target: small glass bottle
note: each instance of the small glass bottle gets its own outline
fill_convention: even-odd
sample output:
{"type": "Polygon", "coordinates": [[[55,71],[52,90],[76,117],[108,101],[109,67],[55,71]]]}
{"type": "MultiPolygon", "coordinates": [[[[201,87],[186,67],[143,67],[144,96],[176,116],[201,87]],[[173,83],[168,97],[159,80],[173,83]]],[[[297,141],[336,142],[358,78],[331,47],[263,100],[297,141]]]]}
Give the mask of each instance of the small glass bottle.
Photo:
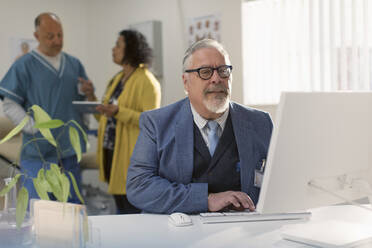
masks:
{"type": "MultiPolygon", "coordinates": [[[[16,204],[17,190],[17,186],[15,186],[5,195],[4,202],[4,209],[0,213],[0,235],[1,247],[31,247],[32,243],[32,222],[30,218],[28,213],[26,213],[26,216],[20,228],[16,228],[16,204]]],[[[7,185],[11,182],[12,178],[4,178],[5,185],[7,185]]]]}

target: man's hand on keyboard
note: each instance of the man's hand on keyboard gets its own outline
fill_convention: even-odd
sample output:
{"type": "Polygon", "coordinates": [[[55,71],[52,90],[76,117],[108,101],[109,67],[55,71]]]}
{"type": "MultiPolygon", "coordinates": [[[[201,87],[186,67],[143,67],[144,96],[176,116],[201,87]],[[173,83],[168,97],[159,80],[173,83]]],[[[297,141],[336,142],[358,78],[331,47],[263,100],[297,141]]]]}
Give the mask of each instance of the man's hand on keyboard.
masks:
{"type": "Polygon", "coordinates": [[[255,207],[253,202],[249,196],[246,193],[238,191],[225,191],[227,192],[213,193],[209,194],[208,199],[208,210],[212,212],[219,211],[227,207],[232,206],[237,210],[241,210],[248,209],[251,211],[255,211],[255,207]]]}

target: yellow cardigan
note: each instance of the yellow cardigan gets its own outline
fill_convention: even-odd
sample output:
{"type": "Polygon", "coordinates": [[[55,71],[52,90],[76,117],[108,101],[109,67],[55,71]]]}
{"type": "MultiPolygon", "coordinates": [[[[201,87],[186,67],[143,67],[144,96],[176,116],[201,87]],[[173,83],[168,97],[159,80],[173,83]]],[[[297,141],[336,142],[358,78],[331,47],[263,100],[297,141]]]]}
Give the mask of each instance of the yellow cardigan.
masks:
{"type": "MultiPolygon", "coordinates": [[[[108,190],[109,194],[126,194],[126,189],[127,171],[129,166],[130,160],[139,132],[139,119],[141,112],[160,107],[161,93],[160,84],[151,72],[143,66],[139,66],[132,74],[125,83],[124,89],[118,99],[119,112],[114,117],[117,119],[115,144],[111,172],[108,190]]],[[[104,134],[106,127],[107,119],[104,115],[100,115],[99,121],[97,153],[97,161],[100,167],[100,181],[107,181],[104,173],[103,142],[104,134]]],[[[114,76],[113,80],[106,90],[103,103],[107,104],[113,92],[123,76],[123,71],[114,76]]]]}

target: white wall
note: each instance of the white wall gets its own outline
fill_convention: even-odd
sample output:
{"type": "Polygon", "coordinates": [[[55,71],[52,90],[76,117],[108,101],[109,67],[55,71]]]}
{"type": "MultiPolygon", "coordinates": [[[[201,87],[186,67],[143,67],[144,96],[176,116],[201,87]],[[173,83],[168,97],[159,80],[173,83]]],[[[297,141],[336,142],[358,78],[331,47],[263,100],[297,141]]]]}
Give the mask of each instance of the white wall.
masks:
{"type": "Polygon", "coordinates": [[[89,66],[96,69],[89,70],[90,75],[95,81],[100,94],[104,91],[101,85],[105,85],[111,76],[121,68],[115,67],[111,61],[111,49],[115,42],[119,31],[131,24],[151,20],[158,20],[162,22],[164,76],[161,80],[162,84],[163,99],[162,103],[164,105],[177,101],[185,96],[181,76],[182,71],[181,68],[183,54],[186,49],[186,45],[184,35],[184,24],[187,18],[221,13],[222,23],[221,29],[222,35],[222,41],[230,53],[234,66],[234,76],[233,99],[242,103],[242,98],[241,43],[241,0],[206,0],[202,1],[194,0],[151,0],[113,0],[107,1],[95,0],[90,2],[88,11],[88,51],[95,51],[89,54],[89,66]]]}
{"type": "Polygon", "coordinates": [[[108,80],[121,68],[112,63],[111,51],[119,31],[127,27],[131,24],[151,20],[158,20],[162,22],[164,75],[161,80],[163,96],[162,105],[174,102],[184,97],[183,87],[181,77],[181,66],[183,54],[186,48],[183,23],[186,23],[186,18],[217,14],[221,15],[221,40],[229,52],[234,66],[233,75],[233,100],[243,103],[242,89],[241,22],[241,0],[105,0],[66,0],[62,1],[54,0],[0,0],[0,79],[4,76],[11,64],[9,46],[9,37],[33,38],[33,21],[36,15],[45,11],[52,11],[59,15],[63,23],[65,42],[64,50],[76,56],[81,60],[97,89],[97,95],[101,97],[108,80]]]}

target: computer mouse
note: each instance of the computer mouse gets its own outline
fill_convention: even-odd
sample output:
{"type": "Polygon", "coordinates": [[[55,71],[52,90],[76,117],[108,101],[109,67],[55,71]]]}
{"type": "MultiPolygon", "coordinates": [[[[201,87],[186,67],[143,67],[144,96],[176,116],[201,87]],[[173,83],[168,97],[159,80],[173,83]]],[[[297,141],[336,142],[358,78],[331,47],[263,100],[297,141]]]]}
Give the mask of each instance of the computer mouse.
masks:
{"type": "Polygon", "coordinates": [[[191,217],[186,214],[177,212],[169,215],[169,222],[170,222],[175,226],[179,227],[184,226],[188,226],[193,225],[193,223],[191,217]]]}

